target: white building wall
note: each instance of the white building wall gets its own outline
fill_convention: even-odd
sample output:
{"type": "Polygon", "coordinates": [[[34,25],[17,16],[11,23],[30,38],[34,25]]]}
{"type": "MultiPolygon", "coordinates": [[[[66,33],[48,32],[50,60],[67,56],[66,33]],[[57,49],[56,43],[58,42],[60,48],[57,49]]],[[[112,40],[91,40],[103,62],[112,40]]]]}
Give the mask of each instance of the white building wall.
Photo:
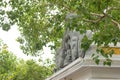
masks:
{"type": "MultiPolygon", "coordinates": [[[[79,58],[75,61],[73,62],[69,65],[57,72],[50,77],[45,80],[120,80],[120,56],[113,56],[112,59],[112,65],[111,67],[107,66],[105,66],[101,63],[98,65],[96,65],[94,61],[91,58],[87,58],[83,59],[79,58]]],[[[101,57],[101,61],[104,61],[103,57],[102,59],[101,57]]]]}

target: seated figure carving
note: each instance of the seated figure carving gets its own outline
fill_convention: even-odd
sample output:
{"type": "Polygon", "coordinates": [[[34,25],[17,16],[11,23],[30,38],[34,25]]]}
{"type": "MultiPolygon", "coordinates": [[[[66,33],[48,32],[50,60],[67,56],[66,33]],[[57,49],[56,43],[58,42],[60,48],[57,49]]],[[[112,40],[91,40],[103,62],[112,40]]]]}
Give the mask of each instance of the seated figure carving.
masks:
{"type": "Polygon", "coordinates": [[[56,65],[58,71],[60,69],[63,68],[64,62],[63,64],[65,56],[64,52],[62,48],[58,48],[60,49],[57,49],[56,54],[56,65]]]}
{"type": "Polygon", "coordinates": [[[82,57],[82,59],[84,55],[85,57],[85,52],[84,51],[81,47],[80,44],[81,46],[81,42],[84,36],[87,35],[87,36],[89,39],[93,36],[90,35],[92,35],[90,31],[88,32],[86,32],[86,34],[80,34],[79,32],[75,31],[71,31],[67,30],[64,35],[62,42],[62,47],[57,50],[56,53],[56,64],[57,70],[58,70],[66,66],[71,63],[71,62],[75,60],[79,57],[82,57]]]}

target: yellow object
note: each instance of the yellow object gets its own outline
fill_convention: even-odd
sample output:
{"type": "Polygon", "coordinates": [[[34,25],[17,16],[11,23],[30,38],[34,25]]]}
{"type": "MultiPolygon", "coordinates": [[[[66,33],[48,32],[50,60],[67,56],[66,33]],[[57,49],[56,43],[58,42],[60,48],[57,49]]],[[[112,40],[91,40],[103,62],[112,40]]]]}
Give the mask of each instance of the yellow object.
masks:
{"type": "Polygon", "coordinates": [[[114,52],[114,54],[120,54],[120,47],[107,47],[109,48],[103,47],[103,50],[107,53],[109,53],[112,49],[114,52]]]}

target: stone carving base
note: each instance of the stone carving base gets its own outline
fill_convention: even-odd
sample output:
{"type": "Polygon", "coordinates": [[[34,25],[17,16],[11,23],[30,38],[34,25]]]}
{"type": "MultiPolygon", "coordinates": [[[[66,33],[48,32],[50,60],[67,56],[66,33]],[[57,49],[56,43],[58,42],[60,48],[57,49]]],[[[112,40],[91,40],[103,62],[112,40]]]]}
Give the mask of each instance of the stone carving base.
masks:
{"type": "MultiPolygon", "coordinates": [[[[102,62],[98,65],[96,65],[94,61],[89,57],[91,56],[86,56],[84,59],[80,58],[79,58],[67,66],[57,72],[50,77],[45,80],[120,80],[120,55],[113,55],[112,60],[113,60],[112,65],[111,67],[105,66],[103,66],[102,62]]],[[[102,59],[101,57],[101,61],[104,61],[103,57],[102,59]]]]}

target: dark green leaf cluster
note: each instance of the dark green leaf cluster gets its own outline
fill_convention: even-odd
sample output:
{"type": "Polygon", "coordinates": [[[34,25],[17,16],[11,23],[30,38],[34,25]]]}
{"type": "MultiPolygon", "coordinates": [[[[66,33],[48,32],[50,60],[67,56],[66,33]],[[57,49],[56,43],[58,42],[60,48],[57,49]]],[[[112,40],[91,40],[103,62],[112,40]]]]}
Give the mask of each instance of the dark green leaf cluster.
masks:
{"type": "Polygon", "coordinates": [[[83,36],[85,37],[83,38],[81,44],[81,48],[85,49],[84,50],[84,51],[88,50],[88,49],[92,42],[92,40],[89,40],[87,36],[83,36]]]}
{"type": "Polygon", "coordinates": [[[111,66],[112,61],[111,58],[114,53],[114,51],[112,50],[108,51],[110,52],[105,52],[104,49],[100,48],[99,48],[96,50],[97,54],[92,53],[94,54],[92,54],[92,59],[96,62],[94,63],[99,64],[100,63],[100,59],[104,59],[101,61],[103,61],[103,65],[106,65],[111,66]],[[102,54],[102,58],[101,56],[102,54]]]}

